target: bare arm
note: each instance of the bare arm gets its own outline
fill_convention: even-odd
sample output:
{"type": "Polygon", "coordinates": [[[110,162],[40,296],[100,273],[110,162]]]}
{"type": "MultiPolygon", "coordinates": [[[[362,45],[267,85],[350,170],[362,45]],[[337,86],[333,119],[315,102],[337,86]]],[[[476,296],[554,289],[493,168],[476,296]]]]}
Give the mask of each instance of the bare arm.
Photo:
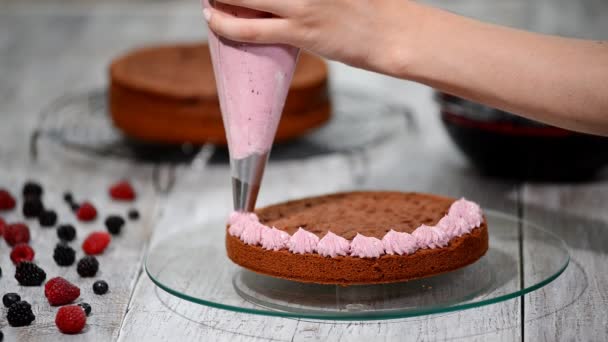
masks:
{"type": "Polygon", "coordinates": [[[272,12],[277,17],[262,19],[248,19],[236,18],[215,9],[206,11],[212,29],[222,35],[235,40],[268,43],[284,43],[299,46],[326,57],[355,66],[401,78],[417,81],[449,93],[561,127],[608,136],[608,43],[542,35],[484,23],[413,2],[400,0],[297,0],[285,1],[263,0],[224,0],[222,2],[272,12]]]}

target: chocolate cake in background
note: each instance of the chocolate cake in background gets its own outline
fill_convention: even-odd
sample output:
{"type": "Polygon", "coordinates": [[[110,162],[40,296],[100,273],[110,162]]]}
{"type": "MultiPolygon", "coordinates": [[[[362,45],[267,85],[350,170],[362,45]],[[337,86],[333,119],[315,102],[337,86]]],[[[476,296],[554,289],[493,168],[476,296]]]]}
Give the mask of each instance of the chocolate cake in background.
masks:
{"type": "Polygon", "coordinates": [[[604,166],[608,165],[608,138],[575,132],[543,124],[457,97],[443,93],[437,93],[436,98],[440,105],[441,117],[449,135],[459,148],[482,173],[493,176],[542,181],[580,181],[593,178],[604,166]]]}
{"type": "MultiPolygon", "coordinates": [[[[115,59],[111,64],[109,70],[109,108],[114,125],[128,137],[142,142],[175,144],[188,143],[196,144],[211,143],[219,145],[226,145],[226,141],[209,49],[204,43],[179,44],[151,46],[133,50],[115,59]]],[[[329,120],[331,109],[328,81],[328,69],[326,63],[318,57],[302,52],[300,56],[276,136],[276,142],[287,141],[305,134],[329,120]]]]}

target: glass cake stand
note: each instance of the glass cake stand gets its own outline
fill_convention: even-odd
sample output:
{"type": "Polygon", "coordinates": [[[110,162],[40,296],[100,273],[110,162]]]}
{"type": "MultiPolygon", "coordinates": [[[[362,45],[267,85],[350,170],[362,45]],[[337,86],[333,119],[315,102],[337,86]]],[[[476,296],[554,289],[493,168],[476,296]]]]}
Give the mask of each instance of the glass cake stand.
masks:
{"type": "Polygon", "coordinates": [[[338,320],[370,320],[399,318],[467,309],[504,301],[536,290],[556,279],[565,269],[570,261],[566,244],[554,234],[533,224],[499,212],[486,211],[490,236],[490,247],[486,255],[474,264],[452,272],[428,278],[395,284],[344,286],[307,284],[279,279],[250,272],[232,263],[226,256],[224,244],[225,225],[221,223],[201,225],[168,237],[151,247],[145,261],[145,270],[153,282],[161,289],[184,300],[217,308],[246,313],[285,317],[338,320]]]}

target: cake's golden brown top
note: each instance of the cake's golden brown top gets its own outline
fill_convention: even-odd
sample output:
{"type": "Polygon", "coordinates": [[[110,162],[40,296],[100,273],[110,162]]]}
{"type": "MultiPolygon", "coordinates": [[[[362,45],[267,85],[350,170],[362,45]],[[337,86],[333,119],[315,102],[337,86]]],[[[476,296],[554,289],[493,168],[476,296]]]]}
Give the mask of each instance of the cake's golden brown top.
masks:
{"type": "MultiPolygon", "coordinates": [[[[206,44],[192,43],[148,47],[134,50],[114,60],[110,67],[110,76],[113,82],[117,82],[125,86],[163,96],[168,96],[182,99],[199,98],[213,100],[217,99],[217,93],[209,49],[206,44]]],[[[291,89],[310,88],[326,82],[327,76],[327,66],[321,58],[302,52],[292,82],[291,89]]]]}
{"type": "Polygon", "coordinates": [[[349,240],[353,239],[357,233],[381,239],[390,230],[411,233],[422,224],[435,225],[447,213],[450,206],[455,200],[450,198],[433,195],[416,193],[386,192],[351,192],[303,199],[275,205],[258,210],[257,214],[262,224],[284,230],[292,235],[300,226],[322,238],[328,230],[349,240]]]}

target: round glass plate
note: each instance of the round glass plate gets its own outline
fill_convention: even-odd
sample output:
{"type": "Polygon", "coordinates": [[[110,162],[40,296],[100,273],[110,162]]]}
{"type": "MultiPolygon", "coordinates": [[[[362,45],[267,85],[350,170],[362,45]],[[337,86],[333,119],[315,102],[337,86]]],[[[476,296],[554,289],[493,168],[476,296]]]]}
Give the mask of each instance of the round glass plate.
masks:
{"type": "Polygon", "coordinates": [[[160,288],[182,299],[213,307],[240,312],[273,316],[338,320],[366,320],[399,318],[461,310],[495,303],[517,297],[546,285],[558,277],[569,264],[569,254],[563,241],[553,234],[533,224],[509,215],[491,211],[486,211],[490,235],[490,247],[486,255],[474,264],[452,272],[428,278],[401,283],[376,285],[342,286],[307,284],[284,280],[253,273],[235,265],[226,256],[224,244],[225,225],[221,223],[201,225],[167,237],[151,247],[146,258],[145,269],[152,281],[160,288]]]}

